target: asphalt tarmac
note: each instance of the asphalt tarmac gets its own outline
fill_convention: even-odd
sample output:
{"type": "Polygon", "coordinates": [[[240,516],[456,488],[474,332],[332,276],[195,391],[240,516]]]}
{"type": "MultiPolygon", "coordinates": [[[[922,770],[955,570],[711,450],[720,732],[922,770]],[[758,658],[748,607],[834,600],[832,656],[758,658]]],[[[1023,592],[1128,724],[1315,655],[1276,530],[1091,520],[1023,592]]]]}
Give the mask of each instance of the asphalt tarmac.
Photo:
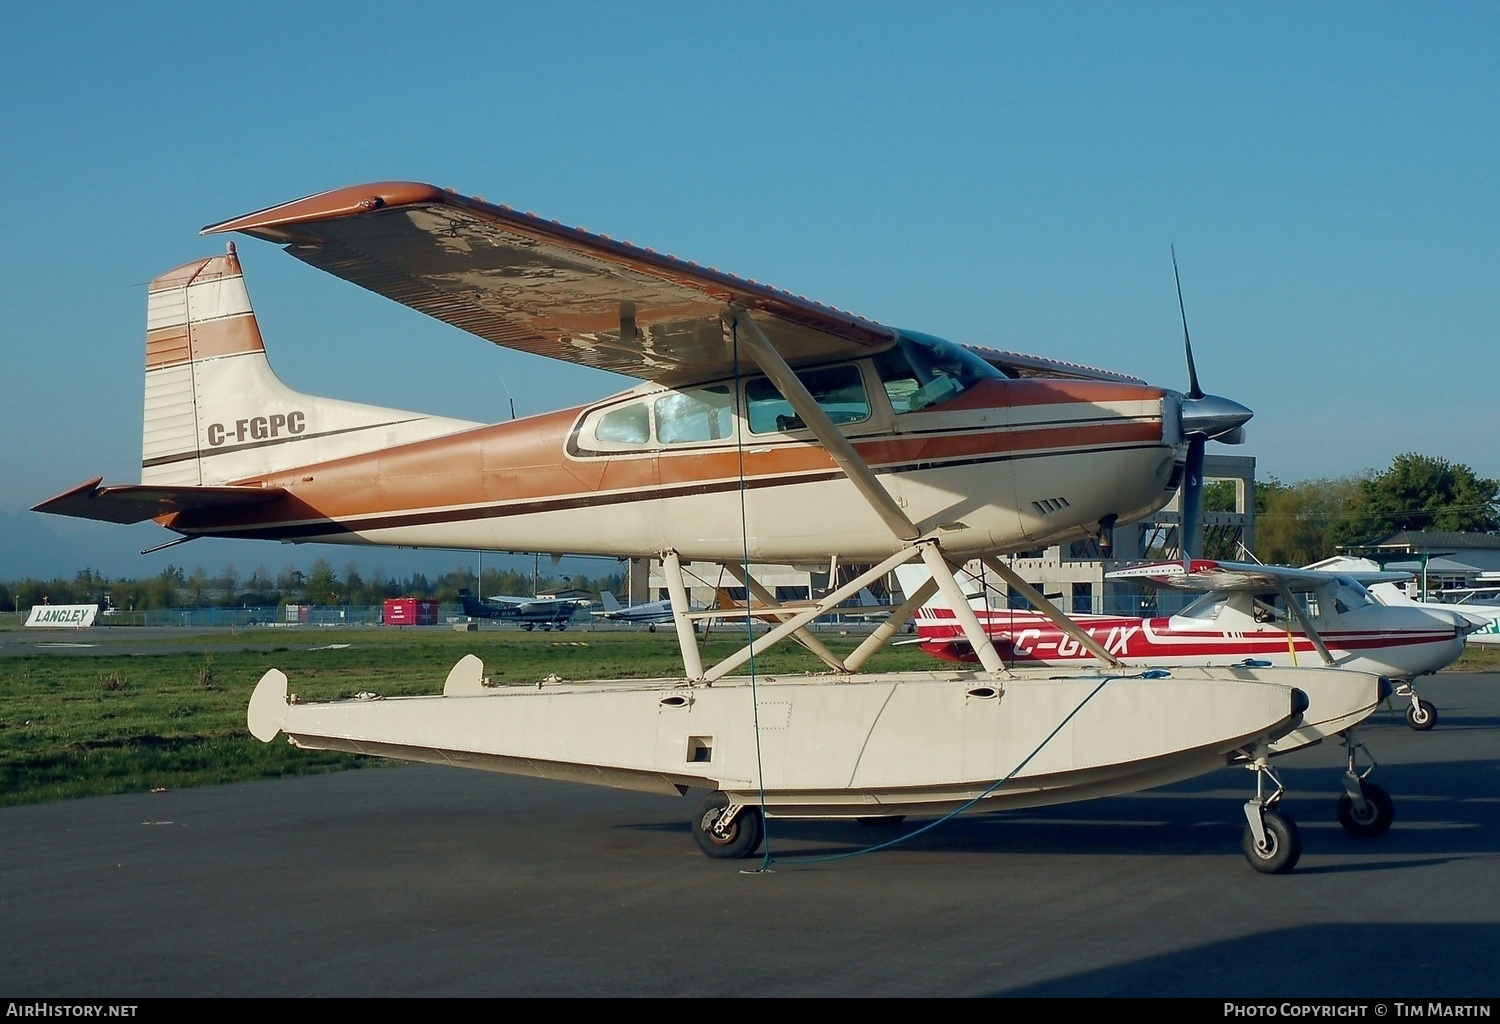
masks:
{"type": "Polygon", "coordinates": [[[318,777],[0,809],[0,996],[22,998],[514,996],[849,997],[932,996],[1493,999],[1500,990],[1500,675],[1444,673],[1421,688],[1441,715],[1434,731],[1412,732],[1397,713],[1378,712],[1362,732],[1379,765],[1372,776],[1395,797],[1395,824],[1382,838],[1352,838],[1334,820],[1342,752],[1327,745],[1279,759],[1287,812],[1300,824],[1305,852],[1292,874],[1258,875],[1241,855],[1242,804],[1254,789],[1248,771],[1228,768],[1167,789],[1040,810],[960,817],[877,850],[927,823],[883,827],[811,822],[770,822],[770,858],[716,862],[699,853],[687,828],[690,801],[449,768],[396,765],[318,777]]]}

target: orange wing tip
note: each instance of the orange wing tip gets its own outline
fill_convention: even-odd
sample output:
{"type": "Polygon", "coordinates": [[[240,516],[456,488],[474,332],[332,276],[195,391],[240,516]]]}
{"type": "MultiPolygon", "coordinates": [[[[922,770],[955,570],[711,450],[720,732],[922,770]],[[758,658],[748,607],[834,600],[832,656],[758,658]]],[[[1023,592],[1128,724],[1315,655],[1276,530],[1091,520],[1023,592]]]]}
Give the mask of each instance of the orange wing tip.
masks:
{"type": "Polygon", "coordinates": [[[268,208],[204,227],[200,233],[205,234],[239,231],[274,240],[284,235],[277,228],[355,215],[378,209],[428,203],[451,197],[454,193],[433,185],[416,182],[384,182],[342,187],[268,208]]]}
{"type": "Polygon", "coordinates": [[[97,492],[103,480],[103,476],[98,476],[81,485],[38,504],[32,507],[32,511],[43,512],[48,512],[59,506],[69,506],[77,499],[87,499],[93,497],[97,492]]]}

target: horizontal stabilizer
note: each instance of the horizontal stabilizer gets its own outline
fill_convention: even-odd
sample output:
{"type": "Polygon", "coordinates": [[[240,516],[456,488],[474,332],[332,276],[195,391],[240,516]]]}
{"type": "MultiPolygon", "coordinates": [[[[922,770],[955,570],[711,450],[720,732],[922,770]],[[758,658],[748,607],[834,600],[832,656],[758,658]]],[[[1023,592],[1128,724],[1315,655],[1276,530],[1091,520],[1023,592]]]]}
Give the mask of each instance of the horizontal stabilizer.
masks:
{"type": "Polygon", "coordinates": [[[102,486],[100,477],[33,507],[33,511],[120,524],[132,524],[183,511],[238,507],[269,502],[282,496],[286,491],[279,487],[117,485],[102,486]]]}

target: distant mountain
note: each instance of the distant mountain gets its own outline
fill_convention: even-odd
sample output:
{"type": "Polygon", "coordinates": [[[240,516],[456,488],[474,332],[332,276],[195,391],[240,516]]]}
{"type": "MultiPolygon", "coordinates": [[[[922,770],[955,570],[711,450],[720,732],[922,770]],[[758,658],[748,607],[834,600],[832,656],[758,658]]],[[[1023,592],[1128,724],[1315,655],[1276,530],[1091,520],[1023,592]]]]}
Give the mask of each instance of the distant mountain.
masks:
{"type": "Polygon", "coordinates": [[[0,512],[0,580],[9,581],[31,578],[46,580],[62,575],[72,578],[85,563],[77,549],[48,528],[39,514],[28,510],[13,514],[0,512]]]}

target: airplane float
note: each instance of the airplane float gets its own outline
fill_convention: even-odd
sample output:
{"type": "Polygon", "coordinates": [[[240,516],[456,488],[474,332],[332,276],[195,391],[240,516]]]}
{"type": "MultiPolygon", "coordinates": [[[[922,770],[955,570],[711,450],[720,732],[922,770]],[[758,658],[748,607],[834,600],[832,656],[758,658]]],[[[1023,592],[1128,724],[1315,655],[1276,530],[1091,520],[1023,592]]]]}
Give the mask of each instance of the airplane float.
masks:
{"type": "Polygon", "coordinates": [[[495,595],[481,600],[467,589],[459,589],[458,594],[464,614],[471,618],[483,618],[517,622],[525,631],[533,631],[538,625],[545,631],[564,630],[577,612],[593,603],[587,599],[507,596],[495,595]]]}
{"type": "MultiPolygon", "coordinates": [[[[1413,729],[1427,730],[1437,722],[1435,706],[1416,695],[1415,679],[1446,667],[1459,657],[1474,623],[1452,610],[1419,606],[1387,607],[1363,585],[1408,578],[1407,572],[1348,573],[1199,559],[1139,564],[1107,572],[1105,578],[1159,587],[1203,592],[1176,615],[1155,617],[1073,614],[1069,619],[1126,665],[1141,667],[1250,664],[1290,666],[1321,664],[1374,673],[1392,680],[1396,694],[1410,699],[1405,720],[1413,729]]],[[[983,583],[970,571],[959,578],[987,633],[1009,665],[1067,666],[1095,660],[1096,655],[1038,611],[995,607],[983,583]]],[[[945,660],[974,661],[974,655],[950,607],[937,596],[917,612],[917,641],[927,652],[945,660]]],[[[896,569],[903,589],[914,590],[925,578],[920,567],[909,565],[896,569]]]]}
{"type": "Polygon", "coordinates": [[[1376,674],[1319,668],[1224,668],[1009,670],[964,600],[953,570],[964,562],[1093,536],[1107,545],[1115,525],[1153,514],[1183,486],[1185,503],[1198,502],[1205,443],[1240,441],[1250,410],[1200,390],[1186,336],[1190,386],[1186,393],[1051,359],[978,349],[888,326],[688,261],[422,183],[392,182],[339,188],[206,227],[273,242],[301,260],[507,348],[631,375],[640,386],[586,406],[488,425],[305,395],[287,388],[271,370],[234,249],[161,275],[149,286],[142,483],[106,486],[98,478],[36,506],[41,511],[123,523],[153,519],[178,535],[660,558],[684,666],[678,679],[559,682],[536,688],[490,686],[472,654],[453,667],[439,696],[307,703],[289,695],[286,675],[272,668],[257,685],[246,714],[254,736],[322,748],[675,794],[709,791],[690,818],[697,845],[712,857],[748,857],[761,846],[766,818],[868,818],[1030,807],[1138,791],[1241,763],[1254,772],[1241,847],[1257,871],[1290,871],[1302,847],[1269,756],[1337,736],[1351,749],[1338,815],[1350,832],[1375,835],[1391,822],[1391,800],[1354,770],[1354,727],[1377,708],[1386,690],[1376,674]],[[771,598],[743,566],[827,563],[870,566],[712,665],[704,664],[681,567],[686,559],[717,562],[761,602],[771,598]],[[949,596],[980,667],[902,674],[863,673],[864,666],[937,589],[949,596]],[[933,577],[848,655],[830,652],[806,627],[901,564],[920,561],[933,577]],[[792,636],[819,655],[829,672],[789,680],[757,676],[753,656],[792,636]]]}

